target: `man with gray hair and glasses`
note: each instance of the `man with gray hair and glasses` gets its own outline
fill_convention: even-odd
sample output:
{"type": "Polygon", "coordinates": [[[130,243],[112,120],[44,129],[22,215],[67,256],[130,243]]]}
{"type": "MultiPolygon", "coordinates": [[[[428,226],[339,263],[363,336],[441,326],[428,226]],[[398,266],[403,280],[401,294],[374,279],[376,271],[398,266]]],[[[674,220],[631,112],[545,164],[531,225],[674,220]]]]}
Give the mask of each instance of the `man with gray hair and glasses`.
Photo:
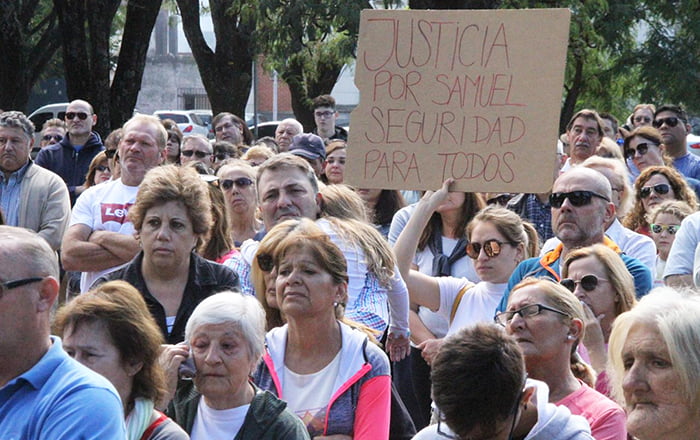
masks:
{"type": "Polygon", "coordinates": [[[69,357],[63,349],[60,338],[50,335],[50,313],[59,291],[57,256],[46,241],[34,232],[12,226],[0,226],[0,432],[3,439],[126,439],[122,403],[115,389],[108,380],[69,357]]]}

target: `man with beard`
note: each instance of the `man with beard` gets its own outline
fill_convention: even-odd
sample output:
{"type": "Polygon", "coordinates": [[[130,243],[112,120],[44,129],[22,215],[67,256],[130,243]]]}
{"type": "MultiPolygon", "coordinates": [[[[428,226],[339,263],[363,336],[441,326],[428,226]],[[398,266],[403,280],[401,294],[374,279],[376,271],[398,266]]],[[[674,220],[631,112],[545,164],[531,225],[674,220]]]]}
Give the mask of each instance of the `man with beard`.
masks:
{"type": "Polygon", "coordinates": [[[560,263],[571,250],[602,243],[614,250],[619,254],[634,279],[637,298],[645,295],[652,287],[652,278],[650,269],[638,260],[628,256],[610,239],[604,234],[604,228],[615,214],[615,208],[612,202],[612,191],[610,183],[604,175],[597,171],[589,168],[577,167],[561,175],[554,183],[550,201],[552,213],[552,225],[555,235],[561,242],[557,247],[542,256],[528,259],[518,265],[510,278],[504,295],[498,308],[499,312],[505,310],[509,294],[512,288],[526,277],[547,277],[560,282],[560,263]]]}

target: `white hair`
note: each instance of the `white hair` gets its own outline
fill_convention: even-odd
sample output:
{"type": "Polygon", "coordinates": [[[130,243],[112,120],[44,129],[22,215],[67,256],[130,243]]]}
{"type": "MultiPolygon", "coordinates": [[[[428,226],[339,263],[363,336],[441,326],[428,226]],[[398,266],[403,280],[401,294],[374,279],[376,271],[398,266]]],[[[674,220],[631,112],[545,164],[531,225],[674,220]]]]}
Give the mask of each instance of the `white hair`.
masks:
{"type": "Polygon", "coordinates": [[[194,332],[202,325],[213,324],[232,324],[239,329],[248,347],[251,357],[257,362],[262,355],[264,349],[265,327],[265,313],[260,303],[255,297],[232,291],[225,291],[211,296],[205,299],[197,305],[187,322],[185,330],[185,340],[189,341],[194,332]]]}

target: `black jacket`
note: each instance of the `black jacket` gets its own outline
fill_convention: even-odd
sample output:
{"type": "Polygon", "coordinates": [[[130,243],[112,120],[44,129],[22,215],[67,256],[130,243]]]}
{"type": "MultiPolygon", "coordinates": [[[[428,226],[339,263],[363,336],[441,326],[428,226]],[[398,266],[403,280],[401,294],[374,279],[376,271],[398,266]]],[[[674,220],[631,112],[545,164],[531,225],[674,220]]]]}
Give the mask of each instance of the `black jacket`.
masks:
{"type": "Polygon", "coordinates": [[[188,279],[171,333],[167,333],[166,317],[163,307],[149,291],[141,271],[143,252],[140,252],[134,259],[123,267],[107,274],[97,280],[93,286],[114,280],[123,280],[128,282],[136,288],[143,296],[150,311],[160,328],[167,343],[176,344],[183,341],[186,322],[198,304],[204,299],[216,293],[227,290],[241,291],[238,275],[227,267],[207,260],[194,253],[190,253],[190,266],[188,279]]]}
{"type": "Polygon", "coordinates": [[[60,143],[54,144],[42,149],[38,154],[36,158],[35,163],[59,175],[64,181],[68,187],[72,206],[75,201],[75,187],[83,185],[91,162],[95,156],[105,149],[100,137],[96,132],[92,132],[88,140],[80,151],[75,150],[71,142],[68,133],[60,143]]]}

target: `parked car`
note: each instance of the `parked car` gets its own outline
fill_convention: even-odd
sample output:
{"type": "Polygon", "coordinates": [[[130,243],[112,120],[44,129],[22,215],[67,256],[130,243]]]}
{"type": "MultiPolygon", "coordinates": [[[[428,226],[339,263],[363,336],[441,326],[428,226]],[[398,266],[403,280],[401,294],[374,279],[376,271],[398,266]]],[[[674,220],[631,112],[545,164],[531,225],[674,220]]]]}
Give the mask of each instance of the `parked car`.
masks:
{"type": "Polygon", "coordinates": [[[35,127],[34,142],[38,147],[40,140],[40,135],[43,125],[47,120],[55,118],[62,120],[64,120],[66,110],[69,104],[70,103],[58,103],[45,105],[32,112],[28,117],[33,123],[35,127]]]}
{"type": "Polygon", "coordinates": [[[209,130],[207,137],[211,139],[215,138],[215,133],[212,124],[213,115],[211,110],[201,109],[190,110],[195,113],[209,130]]]}
{"type": "Polygon", "coordinates": [[[262,122],[257,125],[257,134],[255,125],[249,125],[249,128],[253,134],[256,139],[259,139],[266,136],[275,137],[275,132],[278,125],[281,121],[270,121],[266,122],[262,122]]]}
{"type": "Polygon", "coordinates": [[[209,130],[206,125],[198,115],[192,110],[159,110],[152,113],[162,120],[167,119],[173,120],[178,126],[185,136],[195,134],[199,134],[208,137],[209,133],[209,130]]]}

